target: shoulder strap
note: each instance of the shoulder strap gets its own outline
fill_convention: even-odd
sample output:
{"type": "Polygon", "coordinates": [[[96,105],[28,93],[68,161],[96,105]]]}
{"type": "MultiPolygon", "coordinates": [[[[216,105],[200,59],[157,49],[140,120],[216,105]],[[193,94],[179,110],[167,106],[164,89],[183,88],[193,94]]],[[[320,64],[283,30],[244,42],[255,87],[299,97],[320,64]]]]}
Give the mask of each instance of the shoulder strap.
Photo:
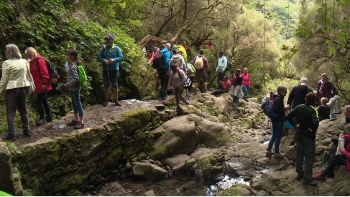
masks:
{"type": "Polygon", "coordinates": [[[319,121],[319,116],[318,111],[315,107],[310,105],[310,107],[314,110],[316,114],[316,117],[319,121]]]}

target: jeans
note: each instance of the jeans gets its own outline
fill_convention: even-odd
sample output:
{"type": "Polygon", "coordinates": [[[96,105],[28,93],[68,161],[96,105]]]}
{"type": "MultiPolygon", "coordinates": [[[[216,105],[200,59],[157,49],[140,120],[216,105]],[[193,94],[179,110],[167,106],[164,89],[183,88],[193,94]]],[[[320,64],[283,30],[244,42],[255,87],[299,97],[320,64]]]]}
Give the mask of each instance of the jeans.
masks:
{"type": "Polygon", "coordinates": [[[7,118],[8,124],[8,130],[9,135],[14,136],[16,135],[14,124],[14,120],[16,113],[16,111],[17,107],[20,114],[23,130],[23,132],[30,132],[29,122],[27,106],[27,100],[26,87],[22,87],[22,88],[9,89],[5,91],[6,103],[7,118]]]}
{"type": "Polygon", "coordinates": [[[224,75],[225,77],[225,73],[224,72],[220,73],[222,72],[218,72],[218,82],[217,80],[218,84],[218,88],[216,89],[223,89],[222,85],[221,85],[220,81],[223,81],[224,75]]]}
{"type": "Polygon", "coordinates": [[[346,165],[346,160],[345,156],[341,155],[338,155],[332,158],[331,162],[324,171],[324,172],[320,175],[325,176],[329,173],[332,172],[334,172],[335,167],[338,165],[346,165]]]}
{"type": "Polygon", "coordinates": [[[234,95],[233,104],[236,105],[237,105],[239,101],[239,98],[235,96],[234,95]]]}
{"type": "Polygon", "coordinates": [[[80,98],[80,88],[76,91],[72,91],[70,92],[71,94],[72,101],[74,112],[75,113],[79,113],[79,117],[83,117],[84,115],[84,113],[80,98]]]}
{"type": "Polygon", "coordinates": [[[250,89],[246,86],[242,86],[243,88],[244,98],[247,98],[248,89],[250,89]]]}
{"type": "Polygon", "coordinates": [[[297,143],[296,164],[295,162],[296,168],[296,172],[299,174],[304,172],[304,182],[310,182],[313,180],[312,177],[312,168],[315,156],[315,139],[308,138],[297,135],[296,139],[297,143]],[[304,157],[305,159],[305,170],[303,170],[302,164],[303,166],[304,157]]]}
{"type": "Polygon", "coordinates": [[[52,118],[50,107],[47,100],[47,92],[42,92],[44,93],[38,93],[36,97],[36,104],[39,110],[40,115],[40,119],[44,119],[45,117],[45,113],[46,111],[47,118],[52,118]]]}
{"type": "Polygon", "coordinates": [[[273,133],[268,145],[267,151],[271,151],[273,144],[275,144],[275,153],[279,153],[280,142],[282,137],[284,122],[272,122],[273,133]]]}
{"type": "Polygon", "coordinates": [[[161,81],[161,84],[160,97],[163,98],[167,96],[167,93],[169,78],[170,77],[165,74],[168,72],[166,69],[162,68],[157,70],[158,72],[158,77],[161,81]]]}

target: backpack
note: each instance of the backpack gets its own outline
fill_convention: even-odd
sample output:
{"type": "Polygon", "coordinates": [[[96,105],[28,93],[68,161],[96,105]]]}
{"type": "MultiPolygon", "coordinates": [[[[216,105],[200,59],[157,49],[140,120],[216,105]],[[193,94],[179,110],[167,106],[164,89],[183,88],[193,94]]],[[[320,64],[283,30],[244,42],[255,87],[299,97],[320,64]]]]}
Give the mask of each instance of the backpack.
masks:
{"type": "Polygon", "coordinates": [[[77,67],[79,78],[79,83],[80,87],[83,87],[85,84],[87,80],[87,76],[86,74],[83,66],[80,65],[78,66],[77,67]]]}
{"type": "Polygon", "coordinates": [[[164,53],[160,51],[159,51],[154,59],[153,64],[153,68],[156,69],[160,69],[164,67],[165,61],[164,53]]]}
{"type": "MultiPolygon", "coordinates": [[[[49,78],[50,83],[54,83],[57,82],[58,74],[57,70],[53,64],[54,63],[49,62],[51,61],[45,60],[44,60],[46,64],[50,79],[49,78]]],[[[40,68],[38,64],[38,63],[37,61],[37,65],[40,71],[40,68]]]]}
{"type": "Polygon", "coordinates": [[[226,69],[227,71],[231,69],[232,67],[232,63],[228,61],[227,60],[227,65],[226,69]]]}
{"type": "Polygon", "coordinates": [[[266,111],[267,116],[273,121],[278,120],[279,116],[279,114],[276,114],[273,109],[274,104],[277,99],[281,97],[274,95],[274,99],[272,101],[268,102],[266,102],[266,105],[265,103],[264,108],[266,111]]]}
{"type": "Polygon", "coordinates": [[[198,70],[202,69],[204,64],[203,60],[204,56],[201,57],[197,56],[195,62],[194,63],[194,67],[198,70]]]}
{"type": "Polygon", "coordinates": [[[187,63],[186,68],[187,73],[190,74],[195,73],[195,69],[193,65],[189,63],[187,63]]]}

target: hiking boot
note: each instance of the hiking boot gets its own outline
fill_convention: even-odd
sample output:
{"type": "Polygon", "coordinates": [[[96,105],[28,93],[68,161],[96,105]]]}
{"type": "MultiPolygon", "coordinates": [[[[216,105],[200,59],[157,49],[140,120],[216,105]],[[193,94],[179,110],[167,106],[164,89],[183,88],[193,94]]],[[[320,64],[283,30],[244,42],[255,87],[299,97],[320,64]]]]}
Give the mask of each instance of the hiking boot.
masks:
{"type": "Polygon", "coordinates": [[[78,121],[74,119],[72,120],[65,125],[69,126],[75,126],[78,122],[78,121]]]}
{"type": "Polygon", "coordinates": [[[309,182],[303,181],[303,184],[313,186],[317,186],[317,182],[313,181],[307,181],[309,182]]]}
{"type": "Polygon", "coordinates": [[[83,123],[80,121],[78,121],[74,127],[74,129],[80,129],[84,128],[84,123],[83,123]]]}
{"type": "Polygon", "coordinates": [[[162,100],[167,100],[168,96],[164,96],[166,97],[162,97],[162,100]]]}
{"type": "Polygon", "coordinates": [[[275,154],[271,151],[267,151],[266,153],[266,157],[270,157],[275,154]]]}
{"type": "Polygon", "coordinates": [[[106,99],[102,105],[105,107],[108,105],[108,100],[106,99]]]}
{"type": "Polygon", "coordinates": [[[247,103],[248,102],[248,98],[243,98],[243,101],[244,99],[247,103]]]}
{"type": "Polygon", "coordinates": [[[315,180],[326,180],[326,177],[321,175],[322,174],[318,174],[312,178],[315,180]]]}
{"type": "Polygon", "coordinates": [[[304,172],[301,172],[300,174],[299,172],[296,178],[297,180],[301,180],[303,178],[304,172]]]}
{"type": "Polygon", "coordinates": [[[23,134],[27,137],[31,137],[32,135],[33,134],[29,131],[23,131],[23,134]]]}
{"type": "Polygon", "coordinates": [[[115,103],[116,106],[122,106],[117,100],[115,103]]]}
{"type": "Polygon", "coordinates": [[[333,172],[331,172],[327,174],[327,178],[334,178],[335,177],[335,173],[333,172]]]}
{"type": "Polygon", "coordinates": [[[44,119],[40,119],[40,120],[36,122],[36,126],[40,126],[46,123],[46,120],[44,119]]]}
{"type": "Polygon", "coordinates": [[[53,121],[52,116],[46,116],[46,119],[45,117],[46,122],[52,122],[53,121]]]}
{"type": "Polygon", "coordinates": [[[2,139],[7,140],[15,141],[16,139],[16,135],[13,134],[9,134],[7,135],[2,139]]]}
{"type": "Polygon", "coordinates": [[[278,152],[280,153],[275,153],[274,157],[277,158],[282,158],[286,156],[285,153],[284,153],[278,152]]]}

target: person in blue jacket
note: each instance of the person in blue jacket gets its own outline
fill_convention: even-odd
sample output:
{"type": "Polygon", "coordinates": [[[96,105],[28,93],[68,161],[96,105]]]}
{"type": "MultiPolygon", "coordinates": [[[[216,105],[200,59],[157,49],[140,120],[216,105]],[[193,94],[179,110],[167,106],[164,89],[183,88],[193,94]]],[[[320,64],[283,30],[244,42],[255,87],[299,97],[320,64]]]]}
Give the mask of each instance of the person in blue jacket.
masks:
{"type": "Polygon", "coordinates": [[[161,85],[160,96],[162,100],[166,100],[168,96],[167,93],[169,78],[170,73],[170,69],[171,49],[171,44],[169,43],[167,43],[163,45],[164,48],[160,50],[159,54],[160,53],[163,53],[164,62],[163,60],[164,65],[159,69],[157,70],[158,72],[158,77],[161,81],[161,85]]]}
{"type": "Polygon", "coordinates": [[[103,79],[104,87],[105,101],[103,102],[103,106],[107,106],[108,104],[109,92],[110,82],[112,86],[115,104],[117,106],[121,106],[121,105],[118,100],[118,80],[119,66],[119,62],[123,61],[124,59],[123,55],[119,47],[114,44],[114,37],[111,35],[109,35],[104,38],[106,42],[106,44],[101,50],[98,56],[98,61],[102,63],[103,67],[103,79]]]}

